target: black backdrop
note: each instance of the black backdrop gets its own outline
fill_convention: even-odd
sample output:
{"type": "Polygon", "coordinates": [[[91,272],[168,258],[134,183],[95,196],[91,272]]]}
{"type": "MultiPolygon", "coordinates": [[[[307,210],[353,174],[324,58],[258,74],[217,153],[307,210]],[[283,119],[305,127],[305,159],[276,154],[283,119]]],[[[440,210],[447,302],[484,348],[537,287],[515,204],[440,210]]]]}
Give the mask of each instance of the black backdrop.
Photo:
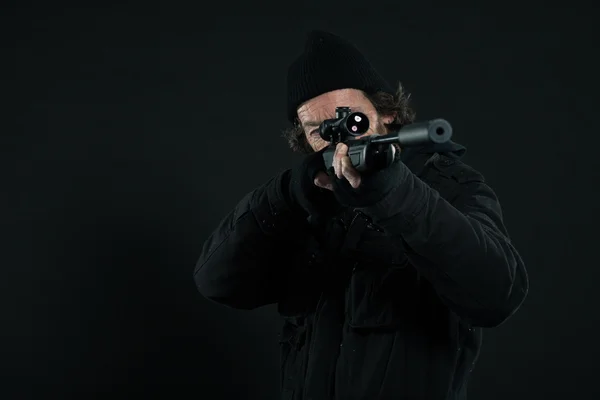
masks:
{"type": "Polygon", "coordinates": [[[323,27],[348,38],[361,48],[391,82],[401,80],[411,95],[420,120],[442,116],[454,124],[455,140],[468,147],[467,161],[484,173],[501,198],[510,234],[526,261],[531,281],[530,295],[520,311],[506,325],[485,332],[483,352],[470,383],[471,399],[591,398],[600,394],[594,373],[600,347],[594,327],[598,320],[597,200],[598,168],[595,129],[597,55],[594,45],[593,11],[570,3],[569,10],[523,4],[490,8],[435,7],[427,5],[348,1],[340,4],[238,5],[228,2],[181,7],[167,1],[160,7],[122,2],[115,6],[4,4],[1,13],[3,122],[1,128],[2,204],[2,340],[0,396],[4,399],[117,398],[276,399],[278,387],[278,319],[273,306],[243,313],[207,302],[196,292],[191,275],[202,244],[214,227],[245,193],[298,160],[278,135],[285,121],[285,75],[287,65],[300,50],[306,30],[323,27]]]}

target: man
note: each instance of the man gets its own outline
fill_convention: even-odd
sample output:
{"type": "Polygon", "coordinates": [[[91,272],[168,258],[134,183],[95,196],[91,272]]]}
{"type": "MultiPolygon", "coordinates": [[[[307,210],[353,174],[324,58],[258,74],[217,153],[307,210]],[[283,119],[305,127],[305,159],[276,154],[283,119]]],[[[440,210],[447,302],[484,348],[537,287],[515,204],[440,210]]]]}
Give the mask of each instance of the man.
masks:
{"type": "Polygon", "coordinates": [[[479,173],[461,161],[465,148],[453,142],[402,149],[393,165],[376,172],[358,173],[351,163],[345,145],[337,146],[332,172],[323,162],[322,151],[328,144],[317,134],[320,122],[335,116],[335,108],[343,105],[367,115],[373,128],[366,134],[382,134],[412,121],[414,117],[400,89],[396,94],[355,46],[334,35],[317,31],[309,33],[304,53],[292,64],[288,72],[289,120],[295,125],[287,134],[293,149],[309,153],[299,167],[283,172],[245,196],[205,243],[194,277],[199,291],[210,300],[239,309],[251,309],[275,302],[284,321],[281,336],[281,387],[283,399],[466,399],[466,383],[479,353],[482,329],[500,325],[516,311],[529,291],[526,270],[506,231],[497,197],[479,173]]]}

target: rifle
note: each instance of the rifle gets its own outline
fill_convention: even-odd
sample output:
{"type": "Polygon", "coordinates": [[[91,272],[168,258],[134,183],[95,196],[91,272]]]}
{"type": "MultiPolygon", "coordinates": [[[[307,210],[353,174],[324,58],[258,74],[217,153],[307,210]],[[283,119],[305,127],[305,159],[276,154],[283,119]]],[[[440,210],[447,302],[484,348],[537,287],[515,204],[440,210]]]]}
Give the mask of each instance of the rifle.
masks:
{"type": "Polygon", "coordinates": [[[393,163],[396,155],[395,144],[402,148],[423,145],[429,143],[444,143],[450,140],[452,136],[452,127],[445,119],[437,119],[409,124],[396,131],[385,135],[375,134],[357,138],[367,132],[370,126],[368,118],[365,114],[351,111],[350,107],[336,107],[336,118],[324,120],[319,127],[319,135],[325,140],[331,143],[323,153],[324,161],[327,169],[332,166],[336,145],[341,142],[349,146],[348,154],[354,167],[361,172],[369,170],[377,170],[385,168],[393,163]]]}

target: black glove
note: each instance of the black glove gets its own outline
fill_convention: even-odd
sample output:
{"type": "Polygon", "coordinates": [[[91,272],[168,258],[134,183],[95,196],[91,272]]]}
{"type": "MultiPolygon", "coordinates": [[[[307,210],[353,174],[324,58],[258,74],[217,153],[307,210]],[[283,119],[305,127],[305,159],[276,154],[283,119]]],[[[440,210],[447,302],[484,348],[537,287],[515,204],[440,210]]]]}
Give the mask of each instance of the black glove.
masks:
{"type": "Polygon", "coordinates": [[[334,194],[339,203],[345,206],[359,208],[364,208],[374,205],[380,201],[395,188],[399,185],[406,175],[408,169],[399,159],[391,165],[381,170],[361,172],[361,185],[356,189],[352,187],[345,177],[339,179],[335,174],[333,168],[328,169],[328,174],[332,180],[334,194]]]}
{"type": "Polygon", "coordinates": [[[323,159],[323,150],[308,155],[304,159],[296,168],[292,169],[289,185],[289,196],[292,208],[294,208],[304,215],[321,216],[332,214],[339,205],[336,201],[333,193],[329,190],[318,187],[314,185],[314,179],[319,171],[325,172],[326,168],[323,159]]]}

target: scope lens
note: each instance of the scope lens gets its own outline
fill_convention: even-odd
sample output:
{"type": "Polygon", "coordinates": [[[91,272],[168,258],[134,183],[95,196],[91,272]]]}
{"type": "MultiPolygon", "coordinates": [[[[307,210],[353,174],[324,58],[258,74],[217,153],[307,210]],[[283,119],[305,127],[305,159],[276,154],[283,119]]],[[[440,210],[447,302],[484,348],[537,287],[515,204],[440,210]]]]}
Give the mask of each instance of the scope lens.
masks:
{"type": "Polygon", "coordinates": [[[364,115],[360,113],[354,113],[349,115],[346,121],[345,126],[347,132],[352,135],[357,136],[366,133],[369,128],[369,122],[368,118],[364,115]]]}

